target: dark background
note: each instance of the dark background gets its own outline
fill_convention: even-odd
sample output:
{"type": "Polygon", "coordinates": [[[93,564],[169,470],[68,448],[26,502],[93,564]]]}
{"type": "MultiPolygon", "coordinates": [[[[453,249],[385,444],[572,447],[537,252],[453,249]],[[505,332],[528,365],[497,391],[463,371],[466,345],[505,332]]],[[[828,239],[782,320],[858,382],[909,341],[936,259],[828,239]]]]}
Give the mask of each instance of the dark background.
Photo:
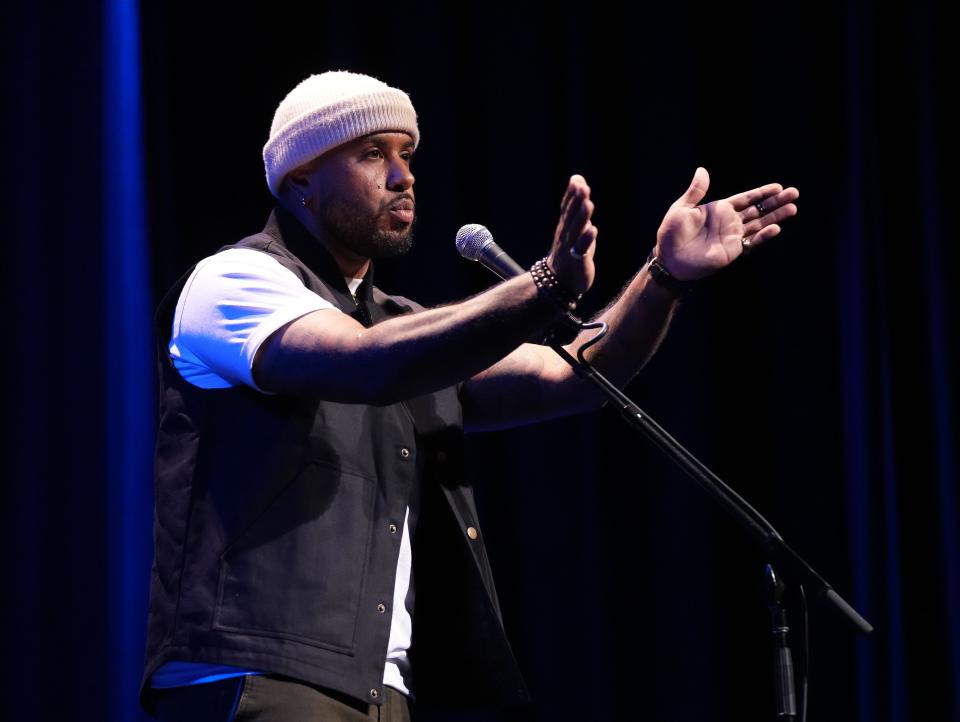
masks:
{"type": "MultiPolygon", "coordinates": [[[[628,390],[640,405],[759,508],[794,546],[877,628],[865,639],[821,606],[812,608],[810,720],[960,720],[960,552],[956,469],[957,237],[952,220],[957,117],[946,103],[956,92],[953,32],[943,8],[923,3],[664,3],[613,8],[565,3],[347,4],[145,3],[97,2],[53,5],[16,0],[3,9],[6,152],[8,342],[4,506],[4,704],[10,719],[136,719],[150,555],[150,457],[155,409],[150,313],[163,291],[195,260],[262,227],[271,206],[260,155],[277,102],[306,75],[334,68],[369,73],[410,93],[419,115],[417,243],[408,257],[377,266],[378,285],[430,305],[451,301],[486,288],[492,278],[457,257],[452,239],[462,223],[482,222],[523,266],[546,253],[568,175],[585,174],[597,205],[598,279],[583,306],[601,309],[643,263],[666,207],[685,190],[697,164],[711,171],[710,200],[773,180],[801,188],[800,213],[769,246],[702,284],[685,302],[661,351],[628,390]]],[[[449,719],[756,720],[772,717],[762,556],[739,529],[645,441],[629,434],[612,414],[597,414],[469,439],[469,457],[510,636],[535,698],[521,711],[449,715],[449,719]]]]}

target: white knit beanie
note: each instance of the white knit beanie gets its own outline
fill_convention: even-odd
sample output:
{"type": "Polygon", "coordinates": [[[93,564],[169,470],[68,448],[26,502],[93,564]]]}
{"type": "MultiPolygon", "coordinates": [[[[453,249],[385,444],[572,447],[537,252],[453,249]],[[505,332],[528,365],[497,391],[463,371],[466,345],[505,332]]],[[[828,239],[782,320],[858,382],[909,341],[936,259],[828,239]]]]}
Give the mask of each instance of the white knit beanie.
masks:
{"type": "Polygon", "coordinates": [[[278,196],[281,183],[287,173],[338,145],[368,134],[383,131],[401,131],[411,134],[416,148],[419,138],[416,114],[408,95],[370,76],[344,71],[331,71],[316,75],[312,75],[297,85],[278,106],[272,122],[269,139],[262,150],[267,182],[273,195],[278,196]]]}

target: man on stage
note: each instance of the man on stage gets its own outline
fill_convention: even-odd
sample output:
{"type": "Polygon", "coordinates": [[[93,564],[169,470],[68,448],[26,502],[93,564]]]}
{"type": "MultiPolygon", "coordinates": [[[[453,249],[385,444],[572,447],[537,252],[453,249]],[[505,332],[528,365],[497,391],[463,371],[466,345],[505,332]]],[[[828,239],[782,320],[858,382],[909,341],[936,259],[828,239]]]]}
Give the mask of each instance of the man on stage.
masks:
{"type": "MultiPolygon", "coordinates": [[[[162,397],[156,459],[155,551],[143,700],[163,720],[408,720],[412,698],[469,704],[522,702],[527,694],[506,639],[473,496],[462,475],[462,433],[469,430],[500,428],[597,408],[602,399],[548,347],[526,343],[572,308],[593,283],[597,234],[588,184],[573,175],[563,196],[557,229],[545,257],[527,272],[460,303],[429,309],[374,287],[372,260],[401,254],[410,247],[416,210],[412,161],[420,136],[409,96],[369,76],[330,71],[304,80],[279,104],[263,154],[268,185],[277,203],[263,230],[199,262],[166,296],[157,312],[162,397]]],[[[709,176],[699,168],[690,186],[664,217],[649,260],[602,315],[611,331],[585,354],[590,362],[620,386],[627,383],[655,351],[688,284],[731,263],[747,250],[780,232],[778,223],[796,213],[797,190],[771,184],[702,206],[709,176]]],[[[567,347],[573,354],[590,335],[583,333],[567,347]]]]}

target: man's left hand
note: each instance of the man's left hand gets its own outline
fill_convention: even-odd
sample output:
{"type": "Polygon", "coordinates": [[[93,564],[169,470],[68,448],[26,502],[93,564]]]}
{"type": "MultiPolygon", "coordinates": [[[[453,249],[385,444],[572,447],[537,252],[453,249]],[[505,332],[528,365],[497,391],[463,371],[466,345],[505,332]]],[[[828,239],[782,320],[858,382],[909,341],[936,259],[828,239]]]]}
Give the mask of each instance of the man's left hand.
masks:
{"type": "Polygon", "coordinates": [[[689,188],[669,209],[657,233],[657,245],[655,253],[671,275],[682,281],[692,281],[710,274],[728,265],[745,251],[780,233],[779,223],[797,213],[797,207],[794,203],[800,195],[795,187],[784,188],[778,183],[769,184],[716,201],[700,205],[709,187],[709,174],[701,166],[696,172],[689,188]]]}

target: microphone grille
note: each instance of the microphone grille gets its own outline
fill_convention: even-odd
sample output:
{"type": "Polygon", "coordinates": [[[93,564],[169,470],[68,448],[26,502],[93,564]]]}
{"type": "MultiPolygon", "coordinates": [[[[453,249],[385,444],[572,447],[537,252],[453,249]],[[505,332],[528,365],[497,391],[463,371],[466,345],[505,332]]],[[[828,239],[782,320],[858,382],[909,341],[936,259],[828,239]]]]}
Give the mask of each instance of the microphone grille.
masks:
{"type": "Polygon", "coordinates": [[[492,234],[485,226],[478,224],[468,224],[461,227],[457,233],[456,238],[456,246],[461,255],[470,260],[477,261],[479,258],[484,247],[493,242],[492,234]]]}

